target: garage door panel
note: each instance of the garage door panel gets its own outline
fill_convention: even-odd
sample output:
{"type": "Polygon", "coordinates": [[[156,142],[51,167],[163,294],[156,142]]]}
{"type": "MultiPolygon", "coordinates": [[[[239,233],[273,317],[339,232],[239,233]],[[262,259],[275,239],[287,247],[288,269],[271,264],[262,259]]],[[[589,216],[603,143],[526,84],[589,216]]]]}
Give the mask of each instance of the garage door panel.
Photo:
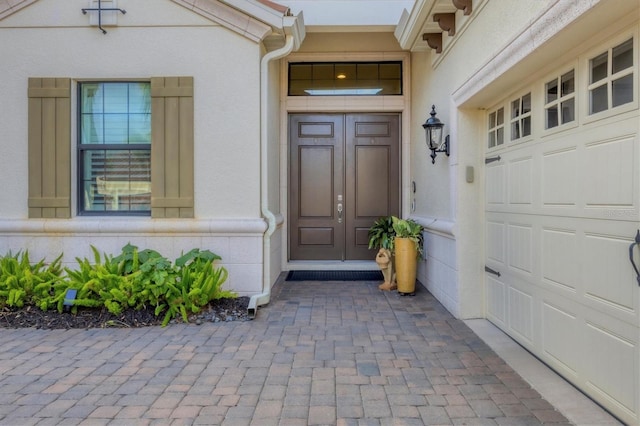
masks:
{"type": "Polygon", "coordinates": [[[501,163],[493,163],[492,165],[488,166],[485,172],[486,176],[486,203],[489,208],[494,208],[497,206],[501,206],[506,204],[505,184],[506,174],[506,165],[501,163]]]}
{"type": "Polygon", "coordinates": [[[550,364],[559,369],[563,375],[568,376],[577,377],[576,366],[579,362],[579,358],[583,345],[582,338],[578,345],[575,339],[570,339],[566,336],[575,336],[579,338],[580,334],[580,321],[576,313],[576,307],[564,300],[558,300],[555,298],[548,298],[542,302],[542,349],[547,356],[550,364]]]}
{"type": "Polygon", "coordinates": [[[567,291],[575,294],[577,285],[577,281],[579,274],[579,267],[578,262],[575,262],[575,254],[579,251],[580,247],[576,230],[566,229],[555,229],[543,228],[542,233],[542,254],[541,265],[542,277],[545,282],[555,287],[561,291],[567,291]]]}
{"type": "Polygon", "coordinates": [[[488,220],[486,227],[486,254],[488,259],[499,264],[504,265],[506,264],[505,247],[506,224],[503,222],[488,220]]]}
{"type": "Polygon", "coordinates": [[[637,195],[634,191],[636,172],[635,168],[636,160],[634,150],[635,142],[633,137],[627,136],[613,139],[587,145],[585,149],[585,170],[589,171],[584,176],[585,203],[587,207],[607,208],[632,207],[637,203],[637,195]]]}
{"type": "Polygon", "coordinates": [[[509,319],[508,323],[510,331],[517,333],[525,342],[523,343],[533,344],[534,335],[533,334],[533,307],[534,299],[531,294],[513,286],[508,287],[508,309],[509,319]]]}
{"type": "Polygon", "coordinates": [[[631,321],[638,317],[634,313],[637,309],[637,281],[634,276],[634,272],[630,265],[629,252],[630,239],[617,236],[588,233],[585,235],[583,280],[585,297],[590,300],[584,301],[593,305],[602,305],[598,309],[608,309],[614,315],[621,313],[629,316],[631,321]]]}
{"type": "Polygon", "coordinates": [[[509,171],[508,182],[509,204],[522,205],[531,205],[533,202],[532,188],[533,176],[532,177],[533,170],[532,157],[525,157],[510,160],[508,169],[509,171]]]}
{"type": "Polygon", "coordinates": [[[486,309],[488,318],[497,324],[504,328],[506,324],[506,289],[504,283],[494,276],[487,276],[487,290],[486,309]]]}
{"type": "Polygon", "coordinates": [[[578,153],[576,147],[573,147],[553,152],[545,152],[542,156],[542,204],[546,207],[570,207],[574,208],[578,203],[577,194],[579,179],[577,179],[578,173],[578,153]]]}
{"type": "Polygon", "coordinates": [[[638,332],[631,327],[605,319],[604,323],[588,321],[585,327],[585,336],[589,343],[589,351],[585,352],[586,363],[585,368],[585,376],[588,393],[597,394],[598,400],[603,401],[605,406],[622,409],[630,414],[638,412],[637,386],[638,358],[637,337],[632,334],[638,332]],[[622,335],[626,332],[631,334],[622,335]]]}
{"type": "Polygon", "coordinates": [[[533,271],[532,252],[533,254],[533,230],[531,224],[510,223],[508,226],[508,246],[507,250],[508,256],[508,263],[509,267],[527,275],[531,275],[533,271]]]}

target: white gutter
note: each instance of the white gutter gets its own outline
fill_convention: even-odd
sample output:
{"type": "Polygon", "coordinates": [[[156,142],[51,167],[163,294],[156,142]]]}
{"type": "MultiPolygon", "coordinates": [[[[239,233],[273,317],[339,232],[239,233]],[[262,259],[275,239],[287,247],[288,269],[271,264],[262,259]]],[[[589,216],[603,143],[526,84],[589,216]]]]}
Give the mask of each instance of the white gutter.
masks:
{"type": "Polygon", "coordinates": [[[248,315],[252,320],[255,316],[259,306],[269,303],[271,291],[270,272],[270,240],[272,235],[277,227],[275,214],[269,210],[268,201],[268,130],[267,126],[268,82],[268,68],[271,61],[276,60],[288,55],[293,51],[295,44],[294,36],[287,33],[284,46],[281,48],[268,53],[261,59],[261,84],[260,88],[261,94],[260,104],[261,111],[260,120],[261,136],[260,134],[261,154],[261,213],[267,222],[268,226],[263,238],[263,272],[262,293],[251,297],[248,306],[248,315]]]}

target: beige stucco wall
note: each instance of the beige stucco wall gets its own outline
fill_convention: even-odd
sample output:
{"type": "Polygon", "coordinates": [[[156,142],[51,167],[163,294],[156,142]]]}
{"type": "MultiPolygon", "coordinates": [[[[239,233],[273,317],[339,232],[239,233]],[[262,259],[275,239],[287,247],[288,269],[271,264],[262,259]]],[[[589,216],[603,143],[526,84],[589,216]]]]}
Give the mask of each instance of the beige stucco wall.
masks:
{"type": "MultiPolygon", "coordinates": [[[[261,48],[257,43],[212,22],[168,0],[119,1],[118,5],[128,12],[118,16],[117,27],[106,27],[108,34],[103,34],[95,27],[88,27],[89,18],[80,11],[89,3],[84,0],[41,0],[0,21],[0,99],[0,144],[3,150],[0,160],[2,182],[12,182],[4,186],[0,206],[0,253],[29,249],[34,258],[49,257],[64,251],[66,261],[73,264],[75,256],[90,255],[89,243],[96,245],[100,251],[115,253],[128,242],[156,249],[170,258],[194,247],[208,248],[221,255],[230,272],[229,286],[244,294],[260,292],[262,279],[262,236],[265,226],[260,211],[260,71],[261,48]],[[27,78],[32,77],[71,77],[72,81],[100,79],[145,79],[154,76],[194,76],[195,220],[153,220],[149,218],[115,218],[75,217],[70,220],[27,220],[27,78]]],[[[75,86],[72,98],[72,147],[76,144],[75,86]]],[[[75,169],[72,175],[72,209],[75,215],[75,169]]],[[[272,184],[276,195],[278,184],[275,180],[272,184]]],[[[278,141],[277,125],[273,138],[278,141]]],[[[75,151],[71,157],[75,167],[75,151]]]]}
{"type": "MultiPolygon", "coordinates": [[[[88,18],[79,11],[85,2],[61,2],[54,0],[43,0],[0,22],[0,56],[11,60],[0,63],[1,74],[5,76],[0,83],[3,99],[11,99],[1,104],[3,128],[8,128],[7,141],[27,141],[26,82],[28,77],[70,77],[74,79],[107,79],[148,78],[152,76],[193,76],[195,87],[195,165],[196,217],[259,217],[259,46],[235,33],[216,25],[168,1],[161,2],[164,7],[147,4],[147,8],[129,10],[120,20],[127,20],[128,25],[110,29],[105,36],[96,29],[85,28],[88,18]],[[148,10],[153,10],[165,27],[149,27],[148,10]],[[57,7],[61,3],[75,3],[76,7],[57,7]],[[12,26],[31,26],[35,28],[10,29],[12,26]],[[50,20],[43,21],[42,16],[51,16],[50,20]]],[[[21,179],[4,194],[8,202],[0,205],[0,217],[25,218],[27,214],[26,199],[27,179],[21,179]]],[[[26,144],[10,143],[14,148],[0,159],[0,166],[18,176],[27,168],[26,144]]],[[[127,2],[138,7],[150,1],[127,2]]],[[[76,121],[73,114],[73,130],[76,121]]]]}

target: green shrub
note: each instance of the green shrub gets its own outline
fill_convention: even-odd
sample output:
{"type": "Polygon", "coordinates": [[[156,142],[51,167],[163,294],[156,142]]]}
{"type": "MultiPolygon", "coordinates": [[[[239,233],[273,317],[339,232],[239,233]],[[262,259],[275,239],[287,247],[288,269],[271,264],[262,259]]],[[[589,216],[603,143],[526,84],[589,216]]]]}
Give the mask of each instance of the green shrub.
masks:
{"type": "Polygon", "coordinates": [[[15,255],[9,254],[0,258],[0,307],[10,306],[20,308],[25,305],[39,305],[50,296],[53,288],[61,279],[61,255],[46,267],[43,259],[32,266],[28,251],[19,252],[15,255]]]}
{"type": "Polygon", "coordinates": [[[173,263],[154,250],[141,250],[128,243],[117,257],[102,254],[92,245],[93,260],[76,258],[78,264],[77,268],[64,268],[65,276],[62,275],[61,262],[62,254],[47,267],[41,262],[31,266],[28,254],[8,255],[0,259],[0,307],[8,306],[20,308],[25,305],[34,305],[43,310],[56,309],[63,312],[66,294],[69,289],[76,289],[76,298],[70,302],[72,313],[77,313],[78,307],[103,308],[116,315],[130,308],[137,310],[152,307],[156,316],[164,315],[163,327],[179,315],[187,323],[189,313],[197,313],[212,300],[237,297],[236,293],[221,288],[229,275],[225,267],[214,267],[214,262],[222,258],[208,250],[194,249],[176,259],[173,263]]]}

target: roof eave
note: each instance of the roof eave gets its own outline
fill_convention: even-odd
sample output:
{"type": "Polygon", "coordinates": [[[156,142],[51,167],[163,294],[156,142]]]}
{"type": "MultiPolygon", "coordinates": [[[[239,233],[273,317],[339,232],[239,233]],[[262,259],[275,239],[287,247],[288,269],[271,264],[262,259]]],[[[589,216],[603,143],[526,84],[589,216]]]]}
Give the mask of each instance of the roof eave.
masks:
{"type": "Polygon", "coordinates": [[[394,34],[403,50],[413,50],[417,41],[421,36],[423,26],[435,5],[436,1],[434,0],[416,0],[416,1],[410,13],[408,13],[405,9],[396,27],[394,34]]]}

